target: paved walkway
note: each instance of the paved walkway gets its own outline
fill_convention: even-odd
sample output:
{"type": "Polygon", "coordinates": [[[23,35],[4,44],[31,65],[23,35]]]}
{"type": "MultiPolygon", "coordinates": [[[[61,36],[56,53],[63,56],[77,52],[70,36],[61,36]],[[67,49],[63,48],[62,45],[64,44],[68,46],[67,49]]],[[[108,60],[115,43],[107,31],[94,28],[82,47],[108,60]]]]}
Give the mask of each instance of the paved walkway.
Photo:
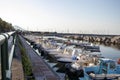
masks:
{"type": "Polygon", "coordinates": [[[21,56],[20,50],[19,50],[17,42],[16,41],[15,53],[13,57],[12,68],[12,80],[24,80],[24,74],[22,65],[21,56]]]}
{"type": "Polygon", "coordinates": [[[33,76],[34,74],[35,80],[60,80],[59,76],[56,74],[55,73],[49,66],[48,68],[48,66],[41,57],[37,55],[35,51],[29,46],[31,45],[28,45],[26,41],[21,37],[20,37],[24,47],[25,47],[26,51],[27,51],[27,55],[28,55],[32,64],[33,76]]]}
{"type": "Polygon", "coordinates": [[[12,80],[24,80],[24,74],[21,62],[17,59],[13,59],[12,68],[12,80]]]}

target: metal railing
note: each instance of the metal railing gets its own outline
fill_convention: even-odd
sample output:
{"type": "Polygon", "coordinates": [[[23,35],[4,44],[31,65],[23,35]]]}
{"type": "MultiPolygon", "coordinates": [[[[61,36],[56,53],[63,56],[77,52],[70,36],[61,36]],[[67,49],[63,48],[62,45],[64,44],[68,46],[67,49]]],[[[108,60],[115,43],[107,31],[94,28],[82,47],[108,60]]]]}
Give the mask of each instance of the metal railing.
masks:
{"type": "Polygon", "coordinates": [[[13,55],[15,46],[16,38],[15,31],[12,32],[4,33],[0,35],[0,47],[1,61],[1,72],[2,80],[11,80],[11,67],[13,55]],[[8,52],[8,40],[10,36],[13,36],[13,42],[10,52],[8,52]]]}

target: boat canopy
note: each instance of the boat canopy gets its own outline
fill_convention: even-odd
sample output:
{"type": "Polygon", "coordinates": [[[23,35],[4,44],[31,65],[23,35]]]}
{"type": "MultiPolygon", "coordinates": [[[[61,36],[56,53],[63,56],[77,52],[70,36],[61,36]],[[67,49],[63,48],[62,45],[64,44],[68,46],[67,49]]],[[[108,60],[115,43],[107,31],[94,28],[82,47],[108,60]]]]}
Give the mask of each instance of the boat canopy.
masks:
{"type": "Polygon", "coordinates": [[[106,58],[100,58],[100,60],[107,63],[110,62],[116,62],[114,60],[106,58]]]}

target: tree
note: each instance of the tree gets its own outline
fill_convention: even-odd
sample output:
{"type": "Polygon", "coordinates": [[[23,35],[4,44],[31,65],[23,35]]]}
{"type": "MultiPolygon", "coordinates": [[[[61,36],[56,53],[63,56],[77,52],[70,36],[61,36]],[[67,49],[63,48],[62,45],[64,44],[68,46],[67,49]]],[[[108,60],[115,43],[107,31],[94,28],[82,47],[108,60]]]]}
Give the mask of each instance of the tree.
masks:
{"type": "Polygon", "coordinates": [[[0,17],[0,33],[5,32],[11,31],[14,30],[14,29],[11,23],[9,23],[5,21],[3,21],[0,17]]]}

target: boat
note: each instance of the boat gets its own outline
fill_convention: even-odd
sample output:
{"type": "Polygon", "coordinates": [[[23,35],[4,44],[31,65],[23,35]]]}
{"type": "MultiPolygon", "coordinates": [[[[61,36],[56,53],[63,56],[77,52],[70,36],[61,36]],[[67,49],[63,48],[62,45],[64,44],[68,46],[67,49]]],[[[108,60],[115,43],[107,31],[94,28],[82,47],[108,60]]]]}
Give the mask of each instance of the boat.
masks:
{"type": "Polygon", "coordinates": [[[74,45],[70,45],[65,48],[64,52],[63,52],[63,54],[58,54],[58,55],[56,55],[56,57],[61,57],[61,58],[57,59],[59,62],[66,62],[67,63],[67,62],[75,62],[75,60],[77,60],[79,55],[82,53],[88,54],[87,53],[91,53],[91,52],[100,52],[100,49],[99,46],[96,46],[96,45],[91,45],[86,43],[84,45],[81,43],[81,45],[83,45],[83,46],[81,46],[79,45],[79,46],[78,45],[77,46],[75,44],[74,45]],[[68,57],[65,56],[68,56],[68,57]],[[69,57],[69,58],[68,58],[69,57]]]}
{"type": "MultiPolygon", "coordinates": [[[[96,66],[92,66],[86,67],[84,69],[84,76],[83,80],[116,80],[114,79],[119,80],[120,80],[120,64],[119,64],[114,60],[106,58],[100,58],[99,63],[100,64],[96,66]]],[[[82,79],[83,78],[79,79],[82,80],[82,79]]]]}
{"type": "MultiPolygon", "coordinates": [[[[80,56],[77,56],[77,58],[78,60],[72,63],[67,63],[65,67],[66,67],[66,71],[65,73],[71,80],[71,78],[75,78],[84,77],[84,67],[86,67],[98,65],[99,61],[100,56],[101,58],[101,53],[95,52],[90,52],[92,53],[88,52],[90,53],[83,53],[78,55],[80,56]]],[[[66,79],[66,76],[65,77],[66,79]]]]}
{"type": "Polygon", "coordinates": [[[63,52],[63,53],[55,55],[55,57],[60,57],[56,60],[59,62],[64,63],[71,63],[76,61],[77,59],[77,55],[78,57],[80,53],[81,55],[82,51],[80,48],[76,48],[75,46],[69,46],[67,47],[66,47],[64,51],[63,52]]]}
{"type": "Polygon", "coordinates": [[[84,50],[82,51],[86,51],[95,52],[100,52],[100,47],[91,43],[90,45],[84,45],[82,49],[84,50]]]}

